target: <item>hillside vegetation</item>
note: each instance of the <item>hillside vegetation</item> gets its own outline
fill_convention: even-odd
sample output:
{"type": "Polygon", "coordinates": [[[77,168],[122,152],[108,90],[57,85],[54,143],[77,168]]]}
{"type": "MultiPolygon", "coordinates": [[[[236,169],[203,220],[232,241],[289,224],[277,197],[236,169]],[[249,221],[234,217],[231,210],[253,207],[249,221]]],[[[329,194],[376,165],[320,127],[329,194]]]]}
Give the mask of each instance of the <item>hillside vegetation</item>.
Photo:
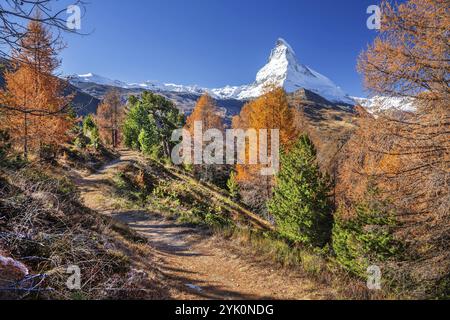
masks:
{"type": "Polygon", "coordinates": [[[0,168],[0,259],[0,268],[2,276],[0,282],[0,298],[76,299],[147,298],[154,299],[167,298],[159,273],[152,265],[152,252],[146,245],[146,239],[131,230],[125,225],[90,209],[84,206],[79,197],[79,191],[62,166],[26,165],[9,164],[0,168]],[[74,265],[78,266],[82,271],[83,278],[82,287],[71,291],[67,286],[69,268],[74,265]]]}
{"type": "Polygon", "coordinates": [[[189,116],[165,96],[150,91],[126,92],[126,103],[121,90],[109,88],[96,112],[85,115],[76,114],[73,96],[55,75],[60,65],[58,41],[38,15],[30,21],[25,35],[17,40],[19,48],[11,51],[11,68],[4,69],[4,85],[0,93],[0,292],[4,298],[25,299],[120,299],[137,298],[162,299],[448,299],[450,295],[450,206],[449,188],[450,120],[448,73],[448,39],[444,36],[449,27],[447,0],[410,0],[398,5],[383,2],[382,11],[384,19],[380,34],[358,59],[358,66],[368,90],[377,95],[410,97],[416,103],[414,112],[387,111],[372,115],[362,108],[332,103],[304,88],[288,95],[283,87],[263,86],[261,95],[245,102],[232,119],[227,118],[217,102],[207,93],[200,97],[189,116]],[[244,133],[225,146],[221,141],[227,132],[244,133]],[[198,136],[199,126],[213,137],[198,136]],[[66,282],[79,278],[75,288],[66,282]],[[232,147],[234,151],[227,155],[224,150],[232,147]]]}

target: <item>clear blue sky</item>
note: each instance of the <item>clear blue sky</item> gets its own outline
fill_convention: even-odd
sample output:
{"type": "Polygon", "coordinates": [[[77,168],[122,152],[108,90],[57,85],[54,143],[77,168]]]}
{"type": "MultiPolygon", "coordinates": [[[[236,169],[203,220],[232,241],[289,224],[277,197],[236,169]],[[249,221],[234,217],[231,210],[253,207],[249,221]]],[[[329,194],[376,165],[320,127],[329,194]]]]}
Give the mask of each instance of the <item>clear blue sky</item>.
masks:
{"type": "Polygon", "coordinates": [[[111,78],[126,81],[158,80],[180,84],[196,84],[207,87],[220,87],[228,84],[239,85],[253,82],[257,72],[266,62],[270,52],[278,37],[286,39],[295,50],[300,61],[329,77],[351,95],[364,95],[360,77],[355,68],[357,55],[377,36],[375,31],[367,29],[366,22],[369,15],[365,13],[368,6],[380,2],[376,0],[227,0],[90,0],[82,24],[82,32],[93,32],[87,36],[66,35],[65,39],[68,45],[62,54],[63,61],[62,72],[66,74],[92,72],[111,78]]]}

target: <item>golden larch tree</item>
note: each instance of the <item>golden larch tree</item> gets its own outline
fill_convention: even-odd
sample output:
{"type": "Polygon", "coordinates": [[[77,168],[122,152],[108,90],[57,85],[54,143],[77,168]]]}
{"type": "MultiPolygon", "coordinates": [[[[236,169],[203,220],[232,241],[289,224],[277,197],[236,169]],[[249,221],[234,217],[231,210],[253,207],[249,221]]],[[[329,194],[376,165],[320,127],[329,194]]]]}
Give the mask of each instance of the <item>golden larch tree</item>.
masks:
{"type": "Polygon", "coordinates": [[[370,130],[378,137],[373,145],[368,146],[369,151],[383,158],[382,166],[386,171],[377,174],[378,180],[384,180],[386,187],[397,185],[386,192],[390,195],[394,194],[403,207],[425,214],[429,214],[450,217],[450,199],[448,186],[450,182],[450,59],[449,33],[450,27],[449,0],[411,0],[397,6],[384,2],[382,6],[382,21],[380,34],[374,42],[360,57],[358,67],[364,77],[365,85],[371,93],[383,96],[406,97],[417,109],[412,113],[398,112],[385,112],[378,115],[376,121],[372,118],[370,130]],[[387,165],[388,160],[395,161],[395,165],[387,165]]]}
{"type": "Polygon", "coordinates": [[[123,113],[124,107],[122,103],[120,94],[117,89],[113,89],[106,94],[102,102],[99,106],[97,110],[96,121],[99,127],[99,131],[101,140],[108,145],[112,146],[114,148],[118,147],[121,141],[121,134],[120,129],[121,123],[123,119],[123,113]]]}
{"type": "Polygon", "coordinates": [[[20,41],[20,50],[13,50],[11,68],[5,72],[5,88],[0,95],[1,106],[5,113],[7,121],[1,124],[10,132],[14,143],[22,145],[24,157],[28,157],[29,151],[42,151],[43,147],[55,147],[68,139],[67,133],[73,123],[69,116],[70,108],[69,103],[72,97],[64,95],[65,84],[54,73],[60,64],[57,55],[61,48],[58,41],[54,39],[50,31],[41,22],[33,21],[29,23],[27,35],[20,41]]]}
{"type": "Polygon", "coordinates": [[[185,128],[193,135],[194,131],[195,122],[202,122],[203,130],[216,129],[223,131],[224,127],[223,122],[223,117],[220,110],[217,105],[213,98],[208,94],[203,94],[199,99],[191,115],[187,119],[185,128]]]}
{"type": "Polygon", "coordinates": [[[417,284],[417,293],[439,289],[438,283],[448,281],[450,270],[449,236],[450,232],[450,83],[450,50],[449,41],[450,19],[448,0],[410,0],[400,4],[392,4],[386,1],[381,6],[381,29],[377,38],[359,58],[358,67],[364,78],[365,85],[371,94],[386,97],[403,97],[405,102],[413,105],[415,110],[391,110],[379,112],[376,116],[366,115],[360,119],[360,128],[351,139],[345,148],[338,178],[338,204],[345,209],[345,215],[350,217],[358,215],[354,204],[365,200],[368,191],[375,192],[378,203],[388,203],[393,209],[398,226],[395,230],[395,239],[407,244],[405,255],[416,258],[394,267],[400,279],[411,277],[417,284]]]}
{"type": "MultiPolygon", "coordinates": [[[[299,133],[298,129],[294,122],[296,115],[296,110],[289,106],[286,93],[283,88],[275,87],[267,88],[267,93],[256,99],[246,104],[242,109],[240,114],[233,119],[233,129],[253,129],[259,132],[259,130],[267,130],[267,151],[269,156],[272,152],[271,147],[271,129],[279,129],[280,148],[288,153],[290,147],[295,143],[299,133]]],[[[265,203],[271,196],[274,183],[274,176],[261,176],[261,168],[268,165],[246,163],[236,165],[237,176],[236,178],[245,194],[245,189],[249,195],[243,195],[244,199],[250,204],[254,203],[256,207],[265,211],[265,203]]],[[[248,161],[250,148],[246,145],[245,150],[245,154],[246,161],[248,161]]],[[[258,140],[257,145],[258,154],[260,145],[258,133],[257,138],[258,140]]]]}
{"type": "MultiPolygon", "coordinates": [[[[209,94],[206,93],[200,97],[191,115],[187,118],[185,128],[193,138],[194,136],[195,126],[196,122],[201,122],[202,126],[202,131],[204,132],[211,129],[216,129],[222,132],[224,131],[224,121],[222,113],[215,101],[209,94]]],[[[213,182],[219,179],[218,176],[223,173],[222,166],[209,164],[197,165],[194,166],[195,174],[199,176],[201,179],[213,182]]],[[[202,143],[202,150],[204,150],[205,146],[203,142],[203,137],[194,137],[202,143]]]]}

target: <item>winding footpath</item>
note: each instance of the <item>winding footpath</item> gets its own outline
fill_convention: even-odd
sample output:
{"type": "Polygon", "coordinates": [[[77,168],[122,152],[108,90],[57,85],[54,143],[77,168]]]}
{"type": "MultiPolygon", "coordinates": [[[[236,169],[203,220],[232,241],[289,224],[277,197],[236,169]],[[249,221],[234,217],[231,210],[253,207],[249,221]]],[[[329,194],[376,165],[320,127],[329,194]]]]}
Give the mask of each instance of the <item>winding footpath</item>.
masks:
{"type": "Polygon", "coordinates": [[[329,299],[334,297],[333,291],[318,284],[300,272],[285,269],[264,261],[259,257],[252,256],[247,249],[244,254],[239,245],[223,238],[209,235],[204,230],[183,226],[176,222],[167,220],[149,211],[130,211],[114,208],[114,194],[110,189],[110,181],[119,168],[140,161],[140,155],[132,151],[122,150],[120,158],[108,164],[94,174],[77,179],[83,201],[86,206],[103,214],[107,214],[124,223],[148,239],[148,243],[155,255],[155,267],[161,271],[165,278],[172,299],[290,299],[329,299]]]}

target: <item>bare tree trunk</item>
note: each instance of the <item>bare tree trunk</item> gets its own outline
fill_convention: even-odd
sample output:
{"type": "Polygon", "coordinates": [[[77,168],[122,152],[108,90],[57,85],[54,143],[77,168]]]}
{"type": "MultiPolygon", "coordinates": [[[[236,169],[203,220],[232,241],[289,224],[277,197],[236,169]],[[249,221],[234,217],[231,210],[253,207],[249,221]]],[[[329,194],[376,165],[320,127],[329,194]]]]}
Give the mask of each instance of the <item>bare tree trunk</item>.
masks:
{"type": "Polygon", "coordinates": [[[164,153],[166,157],[170,157],[170,149],[169,145],[167,141],[164,141],[163,144],[164,153]]]}
{"type": "Polygon", "coordinates": [[[114,126],[111,130],[111,140],[112,138],[111,143],[114,150],[116,146],[115,141],[115,131],[114,126]]]}
{"type": "Polygon", "coordinates": [[[118,115],[118,107],[116,104],[114,107],[113,119],[114,123],[114,133],[113,148],[115,149],[118,145],[118,125],[117,121],[118,115]]]}
{"type": "Polygon", "coordinates": [[[24,113],[24,143],[23,147],[24,151],[24,156],[25,160],[28,160],[28,120],[27,113],[24,113]]]}

